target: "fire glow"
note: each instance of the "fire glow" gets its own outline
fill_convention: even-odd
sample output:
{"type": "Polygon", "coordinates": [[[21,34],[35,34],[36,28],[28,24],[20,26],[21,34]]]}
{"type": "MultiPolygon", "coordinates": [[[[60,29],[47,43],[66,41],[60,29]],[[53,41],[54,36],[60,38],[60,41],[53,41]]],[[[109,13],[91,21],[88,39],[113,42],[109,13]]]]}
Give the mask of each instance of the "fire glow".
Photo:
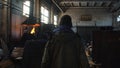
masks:
{"type": "Polygon", "coordinates": [[[30,33],[33,34],[35,34],[35,27],[33,27],[30,33]]]}
{"type": "Polygon", "coordinates": [[[39,24],[36,24],[32,25],[33,27],[30,33],[33,34],[35,34],[35,27],[39,27],[41,25],[39,24]]]}

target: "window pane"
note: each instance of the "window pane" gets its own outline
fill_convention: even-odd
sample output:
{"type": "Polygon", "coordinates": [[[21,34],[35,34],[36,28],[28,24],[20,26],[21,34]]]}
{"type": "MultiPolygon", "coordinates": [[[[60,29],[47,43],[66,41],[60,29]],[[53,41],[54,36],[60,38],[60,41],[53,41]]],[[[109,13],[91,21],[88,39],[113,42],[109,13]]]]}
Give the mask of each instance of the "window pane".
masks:
{"type": "Polygon", "coordinates": [[[30,6],[30,1],[26,1],[25,0],[24,5],[29,6],[30,6]]]}
{"type": "Polygon", "coordinates": [[[47,17],[43,15],[41,15],[41,22],[46,23],[44,24],[48,24],[48,17],[47,17]]]}
{"type": "Polygon", "coordinates": [[[46,23],[44,24],[48,24],[49,20],[49,12],[45,7],[41,6],[41,22],[46,23]]]}
{"type": "Polygon", "coordinates": [[[57,21],[57,17],[58,16],[54,15],[54,21],[57,21]]]}
{"type": "Polygon", "coordinates": [[[58,16],[54,15],[54,25],[57,25],[57,17],[58,16]]]}
{"type": "Polygon", "coordinates": [[[44,7],[41,7],[41,14],[44,14],[44,7]]]}
{"type": "Polygon", "coordinates": [[[120,22],[120,14],[117,18],[117,22],[120,22]]]}
{"type": "Polygon", "coordinates": [[[29,17],[30,7],[30,1],[25,1],[23,5],[23,15],[27,16],[28,17],[29,17]]]}
{"type": "Polygon", "coordinates": [[[24,12],[29,14],[29,7],[24,6],[23,9],[24,12]]]}
{"type": "Polygon", "coordinates": [[[41,22],[44,22],[44,17],[45,16],[41,15],[41,22]]]}
{"type": "Polygon", "coordinates": [[[57,25],[57,22],[54,22],[54,25],[57,25]]]}
{"type": "Polygon", "coordinates": [[[118,23],[120,20],[120,18],[117,18],[118,23]]]}
{"type": "Polygon", "coordinates": [[[29,7],[23,6],[23,15],[29,15],[29,11],[30,11],[29,7]]]}
{"type": "Polygon", "coordinates": [[[44,23],[48,24],[48,18],[44,16],[44,23]]]}
{"type": "Polygon", "coordinates": [[[48,10],[46,8],[44,12],[45,16],[49,17],[48,16],[48,10]]]}

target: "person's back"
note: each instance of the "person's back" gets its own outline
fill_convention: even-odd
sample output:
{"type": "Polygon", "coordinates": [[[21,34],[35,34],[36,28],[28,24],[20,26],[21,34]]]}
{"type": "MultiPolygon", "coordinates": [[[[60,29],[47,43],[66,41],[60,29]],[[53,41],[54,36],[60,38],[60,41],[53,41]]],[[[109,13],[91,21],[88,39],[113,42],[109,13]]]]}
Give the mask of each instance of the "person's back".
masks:
{"type": "MultiPolygon", "coordinates": [[[[67,24],[63,24],[62,22],[62,25],[58,28],[54,30],[54,35],[51,40],[50,40],[46,46],[45,52],[42,60],[42,68],[89,68],[89,65],[86,57],[85,54],[84,50],[81,44],[80,39],[71,29],[72,25],[70,24],[71,25],[67,24]]],[[[69,17],[68,15],[67,17],[69,17]]],[[[63,19],[65,19],[64,17],[63,19]]]]}
{"type": "Polygon", "coordinates": [[[23,61],[22,65],[23,63],[23,68],[41,68],[41,64],[40,66],[41,62],[43,53],[45,44],[46,44],[46,41],[44,40],[30,40],[26,42],[25,45],[23,55],[23,61]]]}

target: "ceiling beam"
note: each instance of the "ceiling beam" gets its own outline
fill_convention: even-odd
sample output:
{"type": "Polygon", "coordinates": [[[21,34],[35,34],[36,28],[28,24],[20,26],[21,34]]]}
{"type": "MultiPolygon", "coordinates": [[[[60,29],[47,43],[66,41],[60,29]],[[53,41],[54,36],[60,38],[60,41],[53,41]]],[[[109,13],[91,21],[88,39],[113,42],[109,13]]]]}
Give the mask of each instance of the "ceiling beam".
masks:
{"type": "Polygon", "coordinates": [[[93,7],[94,5],[95,7],[95,2],[89,2],[89,6],[93,7]]]}
{"type": "Polygon", "coordinates": [[[112,3],[113,2],[109,2],[105,5],[109,7],[112,3]]]}
{"type": "Polygon", "coordinates": [[[103,3],[104,2],[97,2],[97,6],[101,7],[103,3]]]}
{"type": "Polygon", "coordinates": [[[63,10],[58,4],[55,0],[52,0],[52,1],[56,6],[63,14],[64,11],[63,10]]]}
{"type": "Polygon", "coordinates": [[[113,1],[107,0],[109,1],[103,0],[104,1],[100,0],[101,1],[97,0],[91,1],[92,0],[87,1],[83,0],[85,1],[62,1],[59,3],[67,3],[74,2],[72,3],[77,2],[119,2],[115,0],[114,1],[112,0],[113,1]]]}
{"type": "Polygon", "coordinates": [[[111,9],[112,12],[114,12],[120,9],[120,1],[116,3],[116,5],[115,3],[111,9]]]}
{"type": "Polygon", "coordinates": [[[87,7],[87,2],[81,2],[81,6],[83,7],[87,7]]]}
{"type": "Polygon", "coordinates": [[[81,3],[79,1],[79,7],[81,7],[81,3]]]}
{"type": "Polygon", "coordinates": [[[108,9],[111,7],[63,7],[66,8],[107,8],[105,9],[109,8],[108,9]]]}
{"type": "Polygon", "coordinates": [[[80,6],[80,4],[81,3],[77,2],[72,3],[75,5],[73,6],[80,6]]]}
{"type": "Polygon", "coordinates": [[[73,5],[74,7],[73,3],[70,3],[72,7],[73,5]]]}
{"type": "Polygon", "coordinates": [[[94,2],[94,6],[96,6],[96,2],[94,2]]]}

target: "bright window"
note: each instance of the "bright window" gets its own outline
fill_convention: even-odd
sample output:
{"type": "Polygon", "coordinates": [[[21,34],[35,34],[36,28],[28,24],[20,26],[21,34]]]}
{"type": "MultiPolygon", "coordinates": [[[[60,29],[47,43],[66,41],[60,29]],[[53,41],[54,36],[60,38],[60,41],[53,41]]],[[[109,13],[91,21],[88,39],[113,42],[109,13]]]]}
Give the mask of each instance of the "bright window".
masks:
{"type": "Polygon", "coordinates": [[[29,17],[30,7],[30,1],[25,1],[23,4],[23,15],[27,17],[29,17]]]}
{"type": "Polygon", "coordinates": [[[57,15],[54,15],[54,25],[57,25],[57,15]]]}
{"type": "Polygon", "coordinates": [[[49,12],[46,8],[42,6],[41,9],[41,22],[46,23],[44,24],[48,24],[49,20],[49,12]]]}
{"type": "Polygon", "coordinates": [[[117,22],[120,22],[120,14],[117,18],[117,22]]]}

